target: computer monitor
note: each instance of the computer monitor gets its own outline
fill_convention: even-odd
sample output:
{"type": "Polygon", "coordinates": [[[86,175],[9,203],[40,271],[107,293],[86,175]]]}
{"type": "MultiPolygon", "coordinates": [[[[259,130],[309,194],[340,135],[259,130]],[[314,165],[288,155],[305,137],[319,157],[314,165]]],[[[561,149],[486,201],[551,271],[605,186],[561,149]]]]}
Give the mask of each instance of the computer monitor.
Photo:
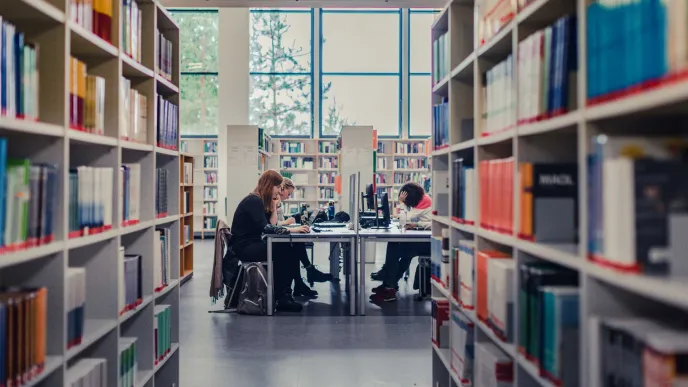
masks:
{"type": "Polygon", "coordinates": [[[388,199],[388,195],[386,192],[382,194],[380,200],[380,205],[379,209],[382,213],[382,219],[380,220],[378,225],[384,227],[388,227],[391,222],[390,207],[388,199]]]}
{"type": "Polygon", "coordinates": [[[366,191],[364,196],[363,194],[363,198],[365,198],[366,207],[365,210],[368,211],[373,211],[376,209],[375,196],[373,184],[367,184],[366,187],[366,191]]]}

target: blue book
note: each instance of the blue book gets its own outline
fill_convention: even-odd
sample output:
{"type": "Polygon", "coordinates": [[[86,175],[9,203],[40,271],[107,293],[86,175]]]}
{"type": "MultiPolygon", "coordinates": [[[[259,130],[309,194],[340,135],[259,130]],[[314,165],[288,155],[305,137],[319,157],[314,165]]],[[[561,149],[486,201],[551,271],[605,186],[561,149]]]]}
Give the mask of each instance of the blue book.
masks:
{"type": "Polygon", "coordinates": [[[7,40],[6,38],[7,34],[7,22],[2,22],[0,26],[0,107],[3,112],[7,109],[8,95],[8,90],[7,57],[7,50],[10,48],[5,44],[7,40]]]}
{"type": "Polygon", "coordinates": [[[15,79],[14,83],[15,91],[14,106],[15,114],[19,117],[23,117],[25,113],[24,109],[23,100],[24,87],[23,78],[23,57],[24,37],[23,33],[17,32],[16,31],[14,39],[14,48],[13,46],[14,54],[13,58],[14,60],[14,75],[15,79]]]}
{"type": "Polygon", "coordinates": [[[576,387],[580,384],[578,380],[579,348],[579,287],[542,287],[543,299],[544,304],[543,309],[544,318],[543,331],[543,359],[541,359],[541,365],[547,377],[563,387],[576,387]]]}
{"type": "Polygon", "coordinates": [[[551,38],[549,44],[550,53],[550,57],[549,76],[549,81],[547,93],[547,107],[546,111],[550,114],[554,112],[554,103],[555,85],[555,81],[557,73],[556,68],[556,57],[557,39],[558,31],[555,24],[551,29],[551,38]]]}

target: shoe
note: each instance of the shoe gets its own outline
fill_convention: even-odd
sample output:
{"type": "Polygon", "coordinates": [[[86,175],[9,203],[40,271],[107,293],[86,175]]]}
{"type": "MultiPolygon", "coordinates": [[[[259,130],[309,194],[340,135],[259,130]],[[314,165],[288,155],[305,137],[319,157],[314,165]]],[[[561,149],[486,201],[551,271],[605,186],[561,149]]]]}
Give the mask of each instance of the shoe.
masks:
{"type": "Polygon", "coordinates": [[[397,299],[396,295],[397,291],[392,288],[385,288],[370,296],[370,299],[373,303],[388,302],[396,301],[397,299]]]}
{"type": "Polygon", "coordinates": [[[333,276],[329,273],[324,273],[318,270],[314,265],[310,265],[310,266],[306,268],[307,272],[307,281],[311,287],[317,282],[319,283],[324,282],[333,282],[333,276]]]}
{"type": "Polygon", "coordinates": [[[295,284],[293,294],[294,297],[300,297],[300,296],[312,298],[318,298],[318,292],[312,289],[305,284],[302,279],[295,281],[295,284]]]}
{"type": "Polygon", "coordinates": [[[395,292],[399,290],[398,286],[392,287],[388,287],[387,285],[383,284],[379,286],[372,289],[372,292],[375,293],[380,293],[390,289],[394,290],[395,292]]]}
{"type": "Polygon", "coordinates": [[[290,296],[283,296],[277,301],[276,306],[276,311],[287,312],[292,312],[296,313],[301,312],[303,308],[302,304],[296,301],[290,296]]]}
{"type": "Polygon", "coordinates": [[[382,281],[384,276],[384,269],[379,270],[379,271],[371,273],[370,276],[371,280],[376,281],[382,281]]]}

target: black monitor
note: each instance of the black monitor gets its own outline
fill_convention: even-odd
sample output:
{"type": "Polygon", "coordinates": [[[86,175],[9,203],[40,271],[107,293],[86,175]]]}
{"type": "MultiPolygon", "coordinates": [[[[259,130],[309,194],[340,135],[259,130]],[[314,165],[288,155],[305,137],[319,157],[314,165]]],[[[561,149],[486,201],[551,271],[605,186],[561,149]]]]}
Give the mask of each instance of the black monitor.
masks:
{"type": "Polygon", "coordinates": [[[384,227],[388,227],[391,222],[390,207],[388,199],[388,195],[386,192],[382,194],[380,200],[380,205],[379,209],[382,213],[382,218],[383,219],[379,220],[378,226],[384,227]]]}
{"type": "Polygon", "coordinates": [[[363,197],[365,198],[366,208],[365,210],[370,211],[375,211],[376,209],[375,197],[374,188],[373,184],[367,184],[366,187],[365,195],[363,197]]]}

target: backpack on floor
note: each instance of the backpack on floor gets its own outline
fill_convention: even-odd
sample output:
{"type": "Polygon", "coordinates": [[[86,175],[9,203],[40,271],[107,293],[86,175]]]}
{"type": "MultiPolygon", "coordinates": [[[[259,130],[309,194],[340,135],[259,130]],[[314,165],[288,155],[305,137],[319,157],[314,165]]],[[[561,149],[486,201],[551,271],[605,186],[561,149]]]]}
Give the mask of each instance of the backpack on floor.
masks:
{"type": "Polygon", "coordinates": [[[243,287],[238,299],[237,309],[237,313],[249,315],[267,315],[267,294],[268,294],[266,270],[261,263],[246,263],[243,265],[244,273],[243,277],[244,281],[243,287]]]}

